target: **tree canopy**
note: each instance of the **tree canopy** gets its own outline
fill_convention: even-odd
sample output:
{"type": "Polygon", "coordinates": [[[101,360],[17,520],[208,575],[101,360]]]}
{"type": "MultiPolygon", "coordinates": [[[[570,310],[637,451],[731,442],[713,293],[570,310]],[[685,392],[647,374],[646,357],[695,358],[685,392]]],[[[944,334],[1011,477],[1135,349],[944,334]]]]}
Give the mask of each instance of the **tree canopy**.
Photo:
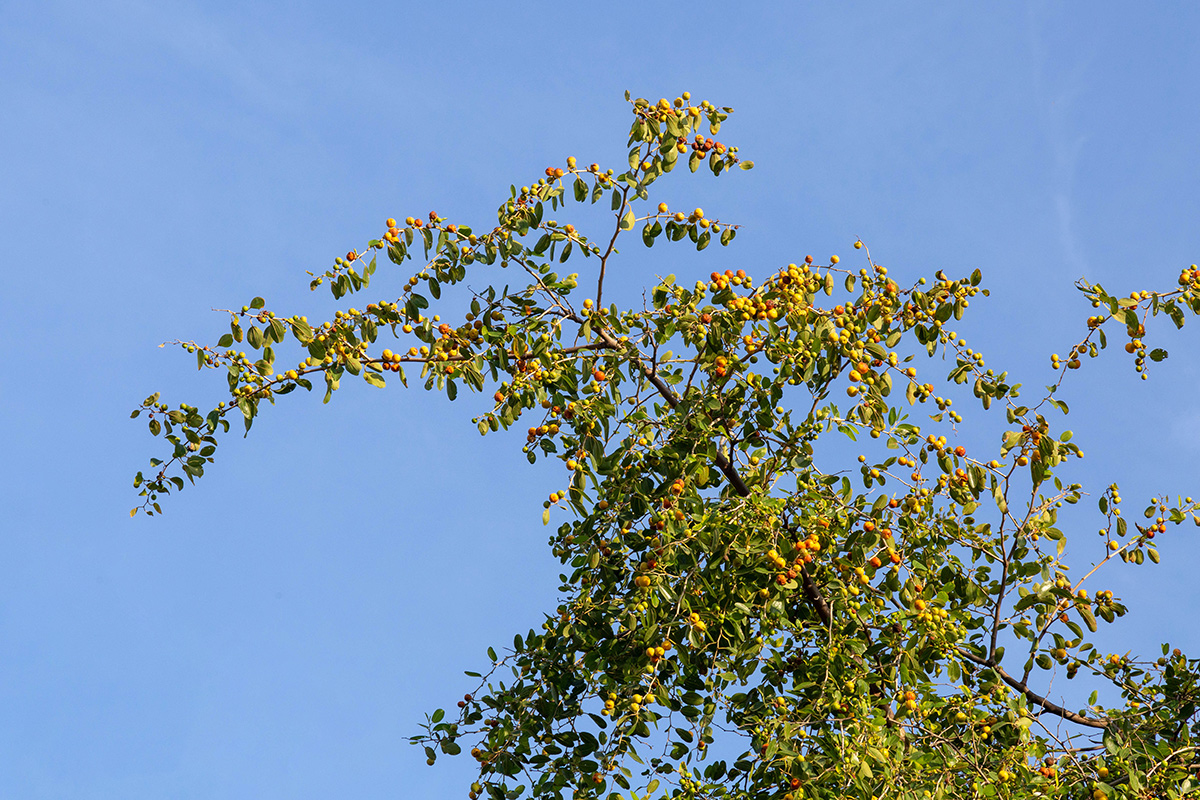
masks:
{"type": "Polygon", "coordinates": [[[754,165],[717,136],[732,110],[683,95],[673,100],[632,99],[628,160],[614,169],[569,158],[503,197],[494,224],[475,227],[437,215],[386,220],[382,234],[310,277],[339,299],[389,286],[362,308],[348,307],[322,322],[270,309],[262,296],[229,313],[229,330],[213,345],[178,341],[205,368],[224,373],[230,398],[210,410],[149,396],[136,411],[168,448],[134,479],[146,514],[161,514],[160,500],[204,475],[233,420],[249,431],[260,410],[298,389],[323,388],[326,403],[349,377],[379,387],[413,380],[454,400],[463,387],[490,398],[474,421],[483,435],[518,427],[527,459],[558,458],[568,477],[544,501],[550,548],[562,563],[561,604],[471,676],[479,685],[450,711],[435,710],[415,738],[430,761],[467,750],[480,768],[471,798],[758,798],[1180,797],[1196,788],[1200,662],[1169,646],[1145,657],[1100,652],[1091,636],[1127,613],[1121,598],[1098,584],[1110,570],[1159,562],[1155,537],[1200,514],[1191,496],[1125,503],[1118,483],[1088,489],[1071,479],[1072,462],[1085,456],[1064,425],[1063,383],[1114,339],[1141,378],[1168,353],[1144,347],[1145,326],[1200,313],[1200,268],[1181,268],[1176,287],[1118,294],[1082,279],[1077,286],[1092,310],[1065,356],[1051,355],[1055,383],[1032,393],[952,329],[987,292],[982,274],[897,276],[855,240],[852,254],[713,273],[698,281],[660,277],[640,307],[605,306],[606,272],[627,247],[733,245],[740,224],[652,199],[656,182],[681,166],[722,177],[754,165]],[[969,450],[958,440],[987,416],[1003,417],[1004,433],[992,448],[969,450]],[[550,218],[582,205],[612,211],[603,230],[550,218]],[[1079,551],[1095,551],[1091,563],[1065,563],[1068,533],[1079,551]],[[1069,684],[1074,705],[1050,692],[1058,674],[1086,685],[1069,684]],[[841,447],[818,446],[822,435],[849,440],[841,447]]]}

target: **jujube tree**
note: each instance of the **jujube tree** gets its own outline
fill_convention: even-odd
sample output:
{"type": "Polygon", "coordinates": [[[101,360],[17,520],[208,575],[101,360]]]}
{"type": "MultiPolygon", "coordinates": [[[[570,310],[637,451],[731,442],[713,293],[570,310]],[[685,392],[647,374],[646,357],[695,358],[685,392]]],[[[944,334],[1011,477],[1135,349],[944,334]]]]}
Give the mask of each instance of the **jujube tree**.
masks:
{"type": "Polygon", "coordinates": [[[206,413],[184,402],[172,410],[154,394],[138,408],[169,450],[135,478],[147,514],[161,513],[160,499],[204,474],[233,418],[249,429],[266,402],[323,383],[326,403],[348,377],[377,386],[414,379],[454,400],[461,387],[488,396],[475,420],[481,435],[518,427],[528,459],[558,458],[567,469],[565,487],[548,492],[542,521],[564,512],[548,543],[563,564],[561,605],[472,676],[474,689],[449,713],[435,710],[415,739],[430,760],[468,750],[480,770],[470,797],[744,798],[1179,797],[1196,787],[1200,664],[1170,646],[1145,659],[1100,652],[1091,636],[1127,612],[1119,596],[1095,585],[1109,569],[1159,561],[1155,538],[1199,512],[1193,498],[1154,497],[1129,516],[1116,482],[1087,494],[1070,469],[1083,452],[1062,425],[1064,380],[1118,337],[1141,376],[1167,352],[1144,346],[1145,326],[1164,314],[1178,327],[1200,310],[1200,269],[1187,267],[1172,288],[1118,295],[1088,281],[1077,284],[1094,311],[1065,357],[1051,356],[1057,380],[1033,401],[951,328],[986,291],[980,273],[900,278],[879,265],[858,240],[851,259],[800,257],[750,273],[731,269],[684,281],[670,274],[651,287],[643,307],[604,306],[606,271],[619,256],[618,246],[731,245],[740,228],[699,208],[677,211],[652,198],[655,182],[682,165],[717,176],[753,165],[716,136],[731,110],[683,95],[671,101],[632,100],[628,160],[615,170],[567,159],[501,200],[494,225],[476,228],[435,214],[387,220],[382,235],[311,276],[339,299],[390,283],[390,291],[317,323],[270,309],[261,297],[230,313],[229,330],[213,345],[177,343],[227,379],[228,398],[206,413]],[[1004,416],[1005,433],[986,453],[964,447],[956,431],[986,413],[1004,416]],[[612,224],[596,232],[550,217],[581,203],[609,207],[612,224]],[[1047,687],[1056,673],[1097,690],[1082,709],[1052,699],[1047,687]],[[830,433],[862,441],[857,461],[825,463],[815,444],[830,433]],[[1067,533],[1095,559],[1073,568],[1063,560],[1067,533]],[[1071,509],[1086,495],[1099,511],[1071,509]],[[569,259],[582,273],[559,274],[569,259]]]}

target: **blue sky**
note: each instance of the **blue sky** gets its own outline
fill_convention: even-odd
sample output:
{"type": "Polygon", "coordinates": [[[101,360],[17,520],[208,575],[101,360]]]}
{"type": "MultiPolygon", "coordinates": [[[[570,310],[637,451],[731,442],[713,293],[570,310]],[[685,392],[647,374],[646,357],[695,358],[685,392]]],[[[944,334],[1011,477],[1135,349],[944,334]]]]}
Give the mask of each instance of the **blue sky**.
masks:
{"type": "MultiPolygon", "coordinates": [[[[617,284],[629,296],[654,274],[700,275],[728,266],[759,274],[807,254],[847,253],[860,235],[895,276],[982,270],[993,293],[961,327],[990,361],[1035,387],[1049,381],[1047,354],[1076,342],[1089,309],[1071,285],[1082,274],[1118,291],[1171,286],[1181,268],[1200,260],[1199,51],[1200,8],[1192,4],[1043,3],[967,4],[460,3],[412,4],[57,2],[0,5],[0,253],[7,282],[0,294],[0,501],[0,798],[436,797],[465,795],[466,760],[429,769],[405,740],[426,712],[470,689],[460,671],[483,666],[485,649],[535,625],[554,600],[557,568],[546,549],[540,501],[562,478],[550,465],[526,466],[517,437],[479,437],[470,422],[482,403],[351,385],[329,406],[293,394],[259,421],[249,441],[230,440],[200,486],[170,500],[164,518],[128,520],[132,475],[155,452],[149,434],[127,414],[150,391],[207,407],[221,388],[186,355],[156,345],[176,337],[216,340],[225,309],[263,293],[274,308],[317,317],[335,308],[326,294],[309,294],[305,273],[379,233],[383,218],[429,212],[486,225],[510,183],[527,182],[566,157],[620,163],[628,121],[621,93],[670,98],[684,90],[738,110],[721,134],[759,167],[721,180],[675,176],[662,183],[665,200],[745,223],[733,249],[630,255],[617,284]]],[[[1133,504],[1155,493],[1200,494],[1200,322],[1178,333],[1153,329],[1147,340],[1172,352],[1145,383],[1119,351],[1086,365],[1063,397],[1075,408],[1068,422],[1088,455],[1074,477],[1096,490],[1115,479],[1133,504]]],[[[1147,652],[1163,639],[1196,651],[1197,535],[1189,525],[1162,536],[1163,565],[1114,571],[1105,580],[1135,611],[1104,640],[1110,649],[1147,652]]],[[[1095,520],[1079,514],[1078,563],[1096,557],[1095,520]]]]}

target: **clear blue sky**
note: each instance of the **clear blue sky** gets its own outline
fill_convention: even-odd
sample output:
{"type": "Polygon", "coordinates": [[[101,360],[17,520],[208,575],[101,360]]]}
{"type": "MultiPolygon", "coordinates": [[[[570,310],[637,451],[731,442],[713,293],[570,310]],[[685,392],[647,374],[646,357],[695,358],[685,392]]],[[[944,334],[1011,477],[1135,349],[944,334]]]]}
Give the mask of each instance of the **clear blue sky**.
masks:
{"type": "MultiPolygon", "coordinates": [[[[669,200],[746,224],[734,247],[698,258],[630,259],[625,286],[671,270],[688,277],[730,265],[758,274],[806,254],[846,253],[859,235],[897,276],[981,268],[994,294],[962,329],[990,358],[1036,387],[1049,381],[1047,354],[1076,342],[1089,309],[1071,285],[1083,273],[1115,290],[1171,286],[1182,267],[1200,260],[1200,47],[1200,8],[1194,4],[1038,3],[592,3],[210,3],[48,1],[0,4],[0,364],[0,798],[428,798],[465,795],[466,758],[430,769],[404,740],[428,710],[455,700],[486,650],[535,625],[554,600],[557,566],[546,551],[540,501],[561,476],[523,463],[519,437],[479,437],[469,421],[482,403],[351,385],[329,406],[294,394],[261,419],[249,441],[231,439],[200,486],[170,500],[164,518],[129,520],[132,475],[156,451],[128,411],[153,390],[207,407],[220,387],[162,340],[220,336],[225,308],[264,293],[275,308],[316,316],[332,312],[329,296],[309,294],[304,273],[380,232],[383,218],[429,212],[487,225],[504,191],[567,157],[619,163],[628,121],[621,93],[673,97],[683,89],[739,110],[721,133],[759,167],[721,180],[674,177],[662,184],[669,200]]],[[[1200,494],[1200,321],[1176,335],[1151,331],[1150,341],[1172,352],[1148,383],[1137,381],[1123,352],[1090,363],[1064,397],[1076,408],[1069,423],[1088,455],[1075,474],[1094,489],[1118,478],[1131,503],[1158,492],[1200,494]]],[[[1161,536],[1162,567],[1115,571],[1104,581],[1136,609],[1105,643],[1146,652],[1162,640],[1199,650],[1196,528],[1161,536]]],[[[1095,556],[1094,518],[1077,516],[1078,562],[1095,556]]]]}

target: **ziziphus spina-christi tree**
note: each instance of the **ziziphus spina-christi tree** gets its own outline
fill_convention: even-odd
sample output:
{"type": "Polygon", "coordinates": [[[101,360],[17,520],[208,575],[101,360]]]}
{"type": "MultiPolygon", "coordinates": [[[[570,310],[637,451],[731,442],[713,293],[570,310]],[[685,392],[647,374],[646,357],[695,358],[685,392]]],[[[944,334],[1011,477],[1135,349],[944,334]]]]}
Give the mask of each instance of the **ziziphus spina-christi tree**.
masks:
{"type": "Polygon", "coordinates": [[[848,269],[836,256],[712,274],[694,281],[660,280],[643,308],[604,307],[606,273],[628,243],[705,247],[733,243],[739,226],[697,210],[674,211],[651,197],[655,182],[682,165],[718,176],[753,165],[716,136],[731,110],[683,95],[673,101],[632,100],[628,160],[619,170],[567,160],[502,200],[494,226],[476,228],[435,215],[387,221],[383,234],[312,277],[339,299],[373,289],[376,297],[320,323],[269,309],[261,297],[230,313],[230,328],[214,346],[179,341],[201,367],[224,373],[230,398],[206,413],[184,402],[173,410],[153,394],[137,409],[169,451],[135,479],[146,514],[161,513],[160,499],[204,474],[233,418],[249,429],[266,402],[324,384],[326,403],[349,377],[380,387],[412,378],[454,400],[461,387],[489,397],[475,421],[481,434],[521,427],[527,459],[558,458],[569,472],[565,488],[548,493],[542,520],[565,513],[548,544],[565,566],[561,604],[471,678],[477,685],[449,715],[437,709],[415,737],[430,761],[468,749],[480,769],[470,797],[757,798],[1179,797],[1196,786],[1198,662],[1169,647],[1147,660],[1101,653],[1090,637],[1127,611],[1119,597],[1093,586],[1109,569],[1159,560],[1154,537],[1198,514],[1192,498],[1156,497],[1127,518],[1117,483],[1092,490],[1098,513],[1071,509],[1086,494],[1069,469],[1084,454],[1058,423],[1069,407],[1057,396],[1064,381],[1117,335],[1141,376],[1167,354],[1142,343],[1148,322],[1200,313],[1200,269],[1187,267],[1173,287],[1118,296],[1083,280],[1077,285],[1094,310],[1065,358],[1051,357],[1058,379],[1035,401],[950,328],[985,291],[980,274],[900,278],[875,262],[859,241],[848,269]],[[997,447],[981,453],[958,445],[956,431],[986,413],[1003,415],[1006,429],[997,447]],[[1100,521],[1095,563],[1070,570],[1062,560],[1067,532],[1100,521]],[[868,439],[857,462],[822,464],[813,447],[822,434],[868,439]],[[611,227],[592,236],[549,215],[600,202],[612,209],[611,227]],[[1107,701],[1070,709],[1047,689],[1054,674],[1090,683],[1107,701]],[[948,395],[969,389],[976,407],[961,414],[948,395]],[[558,274],[568,259],[583,273],[558,274]],[[469,280],[470,292],[441,292],[469,280]]]}

